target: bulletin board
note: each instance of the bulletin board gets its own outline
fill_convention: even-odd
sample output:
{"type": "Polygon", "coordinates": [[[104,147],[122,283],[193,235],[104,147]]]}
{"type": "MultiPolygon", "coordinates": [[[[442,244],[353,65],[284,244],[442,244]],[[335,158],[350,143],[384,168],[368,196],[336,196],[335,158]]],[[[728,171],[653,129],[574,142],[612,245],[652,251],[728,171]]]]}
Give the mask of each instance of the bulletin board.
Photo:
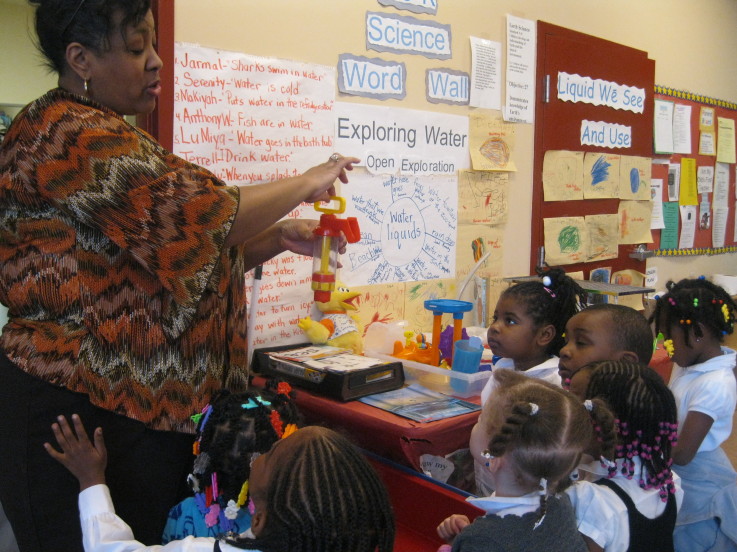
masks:
{"type": "MultiPolygon", "coordinates": [[[[714,255],[737,251],[737,243],[735,239],[735,212],[737,196],[735,189],[736,163],[725,163],[721,169],[726,179],[726,184],[718,193],[715,168],[711,191],[698,194],[698,204],[696,208],[698,220],[696,225],[692,247],[683,248],[663,246],[663,235],[666,230],[653,230],[653,243],[647,247],[656,256],[714,255]],[[724,225],[723,244],[719,239],[715,245],[714,234],[718,221],[724,225]],[[720,221],[720,217],[715,217],[715,209],[724,209],[728,214],[720,221]],[[708,202],[708,210],[702,210],[701,204],[704,199],[708,202]],[[709,224],[700,224],[705,214],[709,224]]],[[[707,167],[716,168],[717,154],[704,154],[704,149],[700,147],[701,134],[700,117],[703,109],[713,110],[713,125],[714,139],[718,141],[718,119],[737,120],[737,104],[692,93],[659,86],[655,86],[655,99],[671,102],[676,106],[690,108],[690,115],[688,125],[690,132],[690,153],[654,154],[652,174],[654,179],[661,179],[664,184],[662,190],[662,202],[668,202],[669,165],[680,165],[683,158],[695,159],[696,168],[707,167]]],[[[679,217],[677,232],[678,237],[682,229],[682,222],[679,217]]]]}
{"type": "MultiPolygon", "coordinates": [[[[619,198],[603,198],[557,201],[546,201],[543,183],[543,171],[546,152],[555,151],[589,152],[648,157],[652,156],[654,72],[655,63],[646,52],[544,22],[538,22],[538,51],[537,74],[540,85],[536,100],[535,154],[534,167],[530,269],[532,274],[541,261],[541,250],[545,243],[545,220],[602,215],[617,215],[620,202],[619,198]],[[567,89],[565,79],[589,79],[595,87],[620,87],[619,98],[624,98],[621,87],[641,90],[642,108],[638,113],[618,105],[597,104],[586,101],[560,99],[565,95],[559,91],[567,89]],[[608,132],[616,134],[620,128],[627,129],[629,139],[624,147],[603,146],[583,144],[584,123],[590,121],[602,123],[608,132]]],[[[645,262],[629,256],[634,245],[615,245],[614,257],[599,261],[569,262],[563,266],[567,272],[584,271],[584,278],[589,278],[591,270],[609,266],[613,272],[630,268],[645,273],[645,262]]],[[[546,254],[546,263],[552,264],[546,254]]]]}

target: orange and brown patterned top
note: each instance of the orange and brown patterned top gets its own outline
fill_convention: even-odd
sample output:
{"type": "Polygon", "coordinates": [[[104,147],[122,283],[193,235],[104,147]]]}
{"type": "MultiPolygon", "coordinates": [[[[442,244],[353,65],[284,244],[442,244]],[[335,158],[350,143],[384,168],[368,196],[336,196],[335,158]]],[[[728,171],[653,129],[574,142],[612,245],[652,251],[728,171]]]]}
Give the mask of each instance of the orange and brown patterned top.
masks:
{"type": "Polygon", "coordinates": [[[239,202],[238,188],[224,185],[213,174],[166,151],[148,135],[96,102],[55,89],[27,106],[13,121],[0,150],[0,301],[9,308],[9,320],[0,337],[0,346],[12,361],[28,373],[71,390],[89,394],[92,403],[143,422],[153,429],[193,431],[189,416],[203,407],[213,390],[225,386],[235,390],[246,388],[246,313],[243,249],[223,247],[239,202]]]}

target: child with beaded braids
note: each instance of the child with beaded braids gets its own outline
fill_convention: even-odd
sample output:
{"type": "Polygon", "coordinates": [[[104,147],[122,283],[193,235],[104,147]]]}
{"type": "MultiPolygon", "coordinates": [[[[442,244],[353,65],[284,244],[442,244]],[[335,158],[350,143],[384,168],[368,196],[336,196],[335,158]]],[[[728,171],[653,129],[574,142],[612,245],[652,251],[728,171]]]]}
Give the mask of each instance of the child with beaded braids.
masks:
{"type": "Polygon", "coordinates": [[[604,434],[613,435],[613,418],[602,401],[598,401],[597,408],[589,412],[574,395],[547,382],[527,377],[511,370],[501,370],[493,373],[495,385],[490,399],[483,408],[479,425],[486,431],[474,434],[484,448],[485,468],[491,475],[496,491],[489,496],[467,500],[487,512],[471,524],[466,516],[452,515],[438,526],[438,536],[451,543],[453,552],[506,550],[586,551],[586,545],[577,527],[574,511],[567,495],[561,492],[571,483],[570,476],[593,439],[593,423],[602,427],[604,434]]]}
{"type": "Polygon", "coordinates": [[[316,426],[305,427],[276,442],[269,451],[256,457],[251,466],[249,492],[254,506],[250,530],[241,536],[189,537],[160,546],[149,547],[135,540],[130,528],[116,515],[105,480],[107,455],[101,427],[95,430],[91,442],[79,416],[74,413],[70,424],[63,415],[51,426],[60,451],[46,443],[45,450],[78,478],[80,485],[79,506],[85,552],[108,552],[114,550],[130,552],[152,551],[167,552],[356,552],[392,552],[396,525],[388,495],[378,475],[360,451],[344,437],[329,429],[316,426]]]}
{"type": "Polygon", "coordinates": [[[616,417],[617,436],[615,462],[597,461],[579,466],[579,471],[596,484],[588,488],[583,481],[571,487],[569,494],[576,510],[580,531],[598,546],[590,549],[670,552],[674,551],[673,536],[677,511],[683,496],[679,483],[680,479],[671,470],[673,447],[677,441],[677,413],[675,399],[660,375],[645,365],[625,360],[593,362],[572,375],[571,388],[588,405],[594,399],[601,399],[609,406],[616,417]],[[606,502],[616,513],[607,524],[601,524],[601,501],[606,502]]]}
{"type": "Polygon", "coordinates": [[[188,479],[195,495],[181,502],[170,510],[162,539],[163,544],[191,535],[215,537],[227,533],[239,534],[250,528],[250,516],[245,505],[248,495],[250,465],[255,457],[268,451],[276,441],[291,434],[301,422],[292,397],[291,387],[286,382],[276,382],[260,393],[250,391],[234,394],[226,390],[219,391],[201,413],[192,417],[197,424],[197,437],[194,447],[196,457],[193,470],[188,479]]]}
{"type": "Polygon", "coordinates": [[[701,277],[667,283],[667,293],[657,299],[651,321],[655,322],[656,334],[662,333],[665,338],[664,345],[674,363],[669,385],[675,397],[678,410],[679,440],[673,451],[674,469],[681,478],[684,492],[683,507],[679,510],[674,537],[676,551],[721,550],[737,550],[737,474],[720,445],[731,433],[733,416],[737,402],[737,384],[734,373],[736,354],[734,350],[722,346],[723,337],[733,332],[737,307],[732,298],[719,286],[701,277]]]}

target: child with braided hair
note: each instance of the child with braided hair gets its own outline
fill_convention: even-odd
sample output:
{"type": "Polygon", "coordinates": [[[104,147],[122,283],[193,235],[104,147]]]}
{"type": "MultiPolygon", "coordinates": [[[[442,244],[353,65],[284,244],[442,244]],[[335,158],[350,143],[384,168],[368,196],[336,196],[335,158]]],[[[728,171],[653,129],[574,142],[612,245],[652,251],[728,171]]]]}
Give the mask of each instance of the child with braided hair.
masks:
{"type": "MultiPolygon", "coordinates": [[[[565,341],[563,336],[567,320],[584,307],[585,292],[562,269],[552,268],[540,273],[543,279],[522,282],[508,288],[501,295],[496,305],[492,323],[487,332],[487,342],[494,354],[502,357],[494,364],[493,371],[508,369],[523,373],[529,377],[540,379],[561,386],[561,379],[558,373],[559,352],[565,341]]],[[[488,495],[494,490],[488,471],[484,469],[485,460],[473,453],[476,489],[478,495],[488,495]]],[[[492,393],[495,379],[490,378],[481,392],[481,405],[485,404],[492,393]]],[[[477,431],[478,423],[472,433],[477,431]]]]}
{"type": "Polygon", "coordinates": [[[274,382],[261,393],[250,391],[234,394],[224,389],[216,393],[201,413],[192,417],[197,424],[197,436],[194,447],[195,459],[193,471],[187,479],[195,495],[171,508],[162,538],[163,544],[191,535],[216,537],[221,534],[230,533],[240,534],[250,528],[250,514],[245,506],[248,496],[250,466],[255,457],[268,451],[276,441],[291,434],[302,423],[293,400],[291,387],[285,382],[274,382]]]}
{"type": "Polygon", "coordinates": [[[472,438],[472,446],[483,446],[484,467],[490,474],[496,491],[489,496],[467,500],[487,512],[471,524],[466,516],[452,515],[438,526],[438,536],[451,543],[453,552],[466,551],[520,550],[585,551],[587,546],[577,528],[575,514],[569,499],[563,491],[571,482],[570,476],[593,439],[593,423],[603,427],[605,433],[613,434],[613,425],[603,414],[609,411],[601,400],[593,412],[589,412],[574,395],[552,384],[509,370],[500,370],[492,374],[495,384],[490,400],[484,405],[479,423],[485,434],[478,432],[472,438]]]}
{"type": "Polygon", "coordinates": [[[344,437],[330,429],[314,426],[305,427],[276,442],[269,451],[256,457],[251,466],[249,491],[254,505],[250,530],[241,536],[201,537],[190,536],[161,546],[148,547],[134,539],[131,529],[116,514],[105,482],[106,450],[101,428],[96,428],[91,442],[79,416],[74,413],[71,424],[61,415],[51,427],[61,452],[46,442],[45,449],[78,479],[80,484],[79,506],[85,552],[101,552],[110,550],[176,552],[330,552],[391,552],[393,548],[395,524],[387,492],[377,474],[360,451],[344,437]]]}
{"type": "Polygon", "coordinates": [[[657,334],[662,333],[665,338],[664,345],[674,363],[669,385],[674,395],[678,409],[679,439],[673,450],[674,470],[681,477],[684,494],[683,507],[679,510],[674,535],[676,551],[723,550],[737,550],[737,474],[721,447],[722,442],[731,434],[733,416],[737,402],[737,383],[734,375],[736,354],[734,350],[722,346],[724,336],[733,333],[737,307],[732,298],[719,286],[701,277],[667,283],[667,293],[657,298],[655,309],[651,317],[657,334]]]}
{"type": "MultiPolygon", "coordinates": [[[[550,268],[541,273],[542,279],[515,284],[504,291],[497,302],[493,316],[492,323],[487,332],[487,342],[494,354],[502,357],[495,364],[493,369],[513,369],[530,377],[541,379],[557,385],[561,383],[558,373],[558,355],[565,342],[564,334],[567,321],[585,306],[585,291],[560,268],[550,268]]],[[[491,393],[493,383],[490,379],[481,394],[482,405],[491,393]]]]}
{"type": "MultiPolygon", "coordinates": [[[[569,494],[576,510],[580,530],[587,539],[590,550],[616,550],[673,552],[673,535],[677,511],[683,496],[679,483],[680,479],[671,470],[672,461],[671,454],[677,439],[677,413],[675,399],[660,375],[645,365],[625,360],[593,362],[575,373],[571,381],[571,390],[593,408],[592,399],[602,399],[616,416],[617,437],[614,462],[596,460],[579,466],[579,471],[597,485],[588,486],[582,481],[571,487],[569,494]],[[618,513],[606,524],[601,524],[601,515],[598,510],[602,500],[618,513]]],[[[598,458],[598,451],[594,450],[592,455],[598,458]]]]}

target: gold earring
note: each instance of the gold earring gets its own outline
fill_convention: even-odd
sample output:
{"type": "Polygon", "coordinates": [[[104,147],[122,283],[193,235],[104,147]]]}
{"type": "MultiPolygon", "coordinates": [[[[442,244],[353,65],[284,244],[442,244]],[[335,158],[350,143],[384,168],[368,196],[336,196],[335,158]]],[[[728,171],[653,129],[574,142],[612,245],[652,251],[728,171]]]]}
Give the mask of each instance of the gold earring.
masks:
{"type": "Polygon", "coordinates": [[[84,79],[84,92],[87,97],[91,96],[90,95],[89,90],[89,79],[84,79]]]}

